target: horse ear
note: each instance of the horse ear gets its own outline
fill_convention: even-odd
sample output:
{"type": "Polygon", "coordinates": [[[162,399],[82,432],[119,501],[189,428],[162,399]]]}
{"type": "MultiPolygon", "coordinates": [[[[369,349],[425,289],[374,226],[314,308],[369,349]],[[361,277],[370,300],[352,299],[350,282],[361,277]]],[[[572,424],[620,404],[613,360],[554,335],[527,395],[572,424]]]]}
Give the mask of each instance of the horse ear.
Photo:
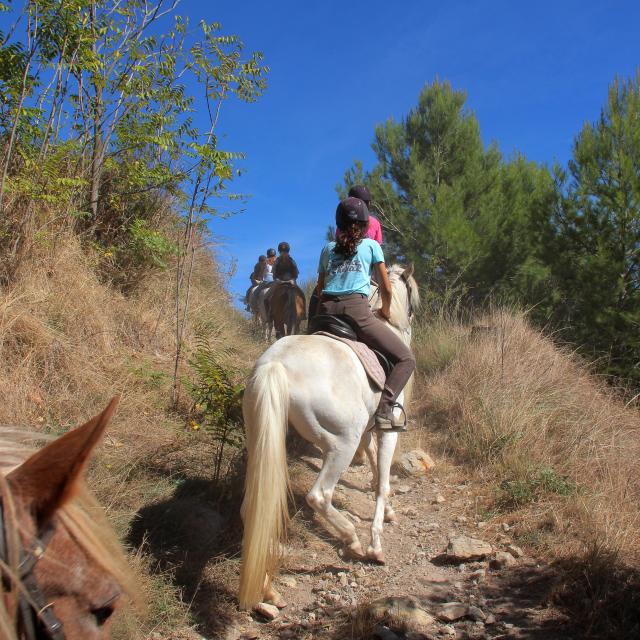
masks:
{"type": "Polygon", "coordinates": [[[8,475],[7,480],[13,492],[28,504],[41,524],[47,521],[59,509],[74,496],[81,482],[94,449],[100,440],[111,417],[120,399],[115,396],[103,412],[93,418],[83,425],[67,433],[38,451],[8,475]]]}
{"type": "Polygon", "coordinates": [[[413,274],[414,272],[414,264],[410,263],[404,270],[401,276],[403,280],[407,281],[413,274]]]}

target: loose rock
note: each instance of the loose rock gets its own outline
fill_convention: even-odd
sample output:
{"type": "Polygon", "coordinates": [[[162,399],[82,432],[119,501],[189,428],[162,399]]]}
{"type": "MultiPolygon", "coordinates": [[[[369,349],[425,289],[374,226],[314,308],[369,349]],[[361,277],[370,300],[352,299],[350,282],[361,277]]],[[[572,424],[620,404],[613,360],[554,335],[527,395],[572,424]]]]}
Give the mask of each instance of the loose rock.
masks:
{"type": "Polygon", "coordinates": [[[495,556],[490,562],[491,568],[496,569],[501,569],[513,566],[518,563],[515,559],[510,553],[506,552],[498,551],[495,556]]]}
{"type": "Polygon", "coordinates": [[[399,494],[405,494],[411,491],[411,487],[407,485],[401,485],[397,487],[396,486],[395,492],[399,494]]]}
{"type": "Polygon", "coordinates": [[[427,453],[420,449],[415,449],[402,455],[400,462],[403,471],[410,475],[421,475],[426,473],[435,467],[435,463],[431,457],[427,453]]]}
{"type": "Polygon", "coordinates": [[[508,550],[515,558],[519,558],[523,556],[524,554],[523,550],[519,547],[515,545],[512,544],[508,546],[508,550]]]}
{"type": "Polygon", "coordinates": [[[450,603],[445,603],[439,606],[435,611],[436,616],[441,620],[447,622],[452,622],[466,616],[468,612],[469,607],[463,603],[455,602],[448,602],[450,603]]]}
{"type": "Polygon", "coordinates": [[[446,499],[440,494],[438,494],[434,500],[434,503],[439,504],[446,502],[446,499]]]}
{"type": "Polygon", "coordinates": [[[286,576],[281,576],[279,580],[281,584],[282,584],[288,587],[293,588],[297,586],[297,582],[295,578],[292,576],[284,575],[286,576]]]}
{"type": "Polygon", "coordinates": [[[396,621],[405,625],[409,625],[415,629],[420,630],[430,627],[436,620],[426,611],[421,606],[417,599],[409,596],[393,596],[391,597],[381,598],[370,603],[367,608],[367,611],[372,618],[389,622],[396,621]]]}
{"type": "Polygon", "coordinates": [[[387,626],[379,624],[374,627],[373,632],[373,637],[382,640],[400,640],[398,635],[396,634],[390,629],[387,626]]]}
{"type": "Polygon", "coordinates": [[[280,610],[276,606],[261,602],[256,605],[254,609],[256,612],[269,620],[274,620],[280,616],[280,610]]]}
{"type": "Polygon", "coordinates": [[[493,550],[492,546],[488,543],[482,540],[472,538],[465,536],[461,536],[450,539],[446,552],[446,557],[453,561],[459,561],[479,559],[491,554],[493,550]]]}
{"type": "Polygon", "coordinates": [[[479,607],[473,606],[468,607],[467,615],[473,620],[477,622],[486,622],[487,617],[484,613],[479,607]]]}

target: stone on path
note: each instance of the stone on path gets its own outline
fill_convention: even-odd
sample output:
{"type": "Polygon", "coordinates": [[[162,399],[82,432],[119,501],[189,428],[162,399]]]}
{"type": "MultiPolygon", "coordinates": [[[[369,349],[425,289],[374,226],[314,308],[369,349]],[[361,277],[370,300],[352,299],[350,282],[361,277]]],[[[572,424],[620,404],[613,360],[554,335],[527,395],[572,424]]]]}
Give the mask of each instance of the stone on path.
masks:
{"type": "Polygon", "coordinates": [[[473,605],[468,607],[467,614],[471,619],[477,622],[484,622],[487,618],[483,611],[478,607],[473,605]]]}
{"type": "Polygon", "coordinates": [[[382,640],[400,640],[399,636],[392,631],[391,629],[384,625],[379,624],[374,627],[373,632],[373,637],[382,640]]]}
{"type": "Polygon", "coordinates": [[[509,552],[497,551],[495,556],[490,562],[491,568],[496,569],[501,569],[513,566],[517,563],[516,559],[509,552]]]}
{"type": "Polygon", "coordinates": [[[450,539],[447,547],[446,554],[447,558],[451,560],[461,561],[479,559],[483,558],[493,552],[492,546],[485,541],[465,536],[458,536],[458,537],[450,539]]]}
{"type": "Polygon", "coordinates": [[[400,459],[400,465],[405,472],[410,475],[421,475],[426,473],[435,467],[435,463],[431,457],[427,453],[420,449],[416,449],[403,454],[400,459]]]}
{"type": "Polygon", "coordinates": [[[367,606],[366,611],[373,619],[383,621],[391,627],[398,626],[404,629],[421,630],[431,627],[435,621],[434,617],[425,610],[416,598],[409,596],[392,596],[378,599],[372,602],[367,606]]]}
{"type": "Polygon", "coordinates": [[[447,500],[440,494],[439,494],[435,497],[434,502],[436,504],[441,504],[445,502],[447,500]]]}
{"type": "Polygon", "coordinates": [[[467,616],[469,607],[466,604],[457,602],[448,602],[440,605],[435,609],[435,613],[438,619],[445,622],[451,622],[467,616]]]}
{"type": "Polygon", "coordinates": [[[290,588],[293,588],[297,586],[297,582],[295,578],[292,576],[286,575],[279,577],[279,582],[284,585],[290,588]]]}
{"type": "Polygon", "coordinates": [[[255,611],[261,615],[269,620],[274,620],[279,617],[280,611],[275,605],[271,605],[263,602],[259,602],[254,608],[255,611]]]}
{"type": "Polygon", "coordinates": [[[511,544],[507,548],[510,553],[516,558],[522,558],[524,554],[523,550],[519,547],[515,545],[511,544]]]}
{"type": "Polygon", "coordinates": [[[411,487],[407,485],[401,485],[397,487],[396,486],[395,492],[398,494],[405,494],[411,491],[411,487]]]}

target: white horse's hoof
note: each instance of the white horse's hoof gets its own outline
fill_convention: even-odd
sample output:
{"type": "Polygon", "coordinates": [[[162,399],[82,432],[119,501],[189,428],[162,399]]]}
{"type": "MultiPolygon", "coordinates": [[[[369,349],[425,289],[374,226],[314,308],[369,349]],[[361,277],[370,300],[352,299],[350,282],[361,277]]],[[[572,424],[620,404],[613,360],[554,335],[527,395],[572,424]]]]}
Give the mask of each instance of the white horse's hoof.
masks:
{"type": "Polygon", "coordinates": [[[378,564],[385,565],[385,558],[384,554],[382,550],[374,550],[371,546],[367,551],[367,559],[374,562],[378,564]]]}
{"type": "Polygon", "coordinates": [[[349,544],[344,547],[344,552],[343,554],[345,559],[363,560],[366,557],[360,541],[356,539],[356,541],[349,544]]]}
{"type": "Polygon", "coordinates": [[[263,602],[273,605],[280,609],[286,608],[287,604],[282,597],[277,591],[273,589],[269,589],[265,594],[263,602]]]}

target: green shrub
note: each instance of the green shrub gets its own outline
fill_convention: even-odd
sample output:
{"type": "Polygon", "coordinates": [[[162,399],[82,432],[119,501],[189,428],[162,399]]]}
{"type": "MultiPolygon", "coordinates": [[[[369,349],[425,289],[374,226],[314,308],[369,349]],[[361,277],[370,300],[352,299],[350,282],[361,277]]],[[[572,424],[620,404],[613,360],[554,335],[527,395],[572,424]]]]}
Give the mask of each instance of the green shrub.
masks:
{"type": "Polygon", "coordinates": [[[161,231],[151,227],[148,221],[136,217],[129,227],[129,242],[121,249],[128,253],[133,263],[139,266],[157,267],[165,270],[168,265],[168,259],[178,253],[178,246],[161,231]]]}
{"type": "Polygon", "coordinates": [[[553,494],[564,496],[573,495],[577,489],[575,482],[559,474],[552,468],[543,468],[538,470],[533,477],[525,479],[508,479],[501,482],[499,488],[498,505],[506,511],[536,501],[544,495],[553,494]]]}
{"type": "Polygon", "coordinates": [[[196,335],[197,347],[190,361],[191,366],[196,375],[196,380],[188,386],[194,403],[192,427],[197,428],[202,425],[215,444],[214,467],[214,480],[218,481],[222,475],[225,448],[243,449],[244,443],[244,435],[241,418],[241,402],[243,387],[235,383],[231,374],[220,362],[220,356],[224,356],[224,352],[216,352],[204,335],[196,335]]]}

